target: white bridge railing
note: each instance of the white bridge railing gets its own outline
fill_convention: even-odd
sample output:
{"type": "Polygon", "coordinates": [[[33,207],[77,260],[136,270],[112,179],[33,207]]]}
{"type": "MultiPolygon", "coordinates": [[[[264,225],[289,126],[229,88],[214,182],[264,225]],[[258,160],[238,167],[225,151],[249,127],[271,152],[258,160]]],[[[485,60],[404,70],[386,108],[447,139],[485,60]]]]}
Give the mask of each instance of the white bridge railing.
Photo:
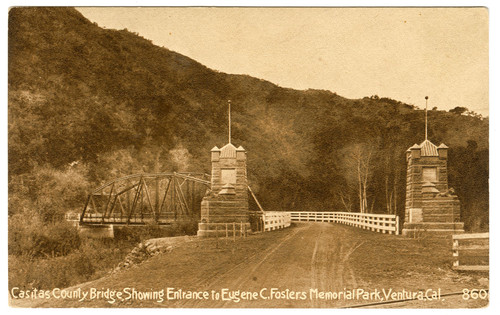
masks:
{"type": "Polygon", "coordinates": [[[262,218],[264,225],[264,231],[268,231],[285,228],[290,226],[291,224],[291,213],[289,212],[273,211],[266,211],[262,214],[262,218]]]}
{"type": "Polygon", "coordinates": [[[399,235],[399,217],[395,215],[383,214],[351,213],[353,212],[288,212],[291,216],[291,220],[300,222],[301,221],[328,222],[339,223],[370,230],[372,231],[399,235]]]}

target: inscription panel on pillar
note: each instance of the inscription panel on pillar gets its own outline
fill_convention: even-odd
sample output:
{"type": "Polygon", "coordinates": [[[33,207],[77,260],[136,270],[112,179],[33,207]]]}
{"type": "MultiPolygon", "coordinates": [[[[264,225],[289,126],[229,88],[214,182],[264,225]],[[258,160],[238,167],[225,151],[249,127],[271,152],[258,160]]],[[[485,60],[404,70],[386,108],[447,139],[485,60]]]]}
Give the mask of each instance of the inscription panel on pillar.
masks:
{"type": "Polygon", "coordinates": [[[224,184],[236,184],[236,170],[234,169],[221,169],[221,183],[224,184]]]}
{"type": "Polygon", "coordinates": [[[423,167],[422,172],[422,181],[425,182],[437,182],[437,168],[435,167],[423,167]]]}
{"type": "Polygon", "coordinates": [[[409,222],[412,223],[419,223],[423,221],[422,209],[418,208],[413,208],[409,210],[409,222]]]}

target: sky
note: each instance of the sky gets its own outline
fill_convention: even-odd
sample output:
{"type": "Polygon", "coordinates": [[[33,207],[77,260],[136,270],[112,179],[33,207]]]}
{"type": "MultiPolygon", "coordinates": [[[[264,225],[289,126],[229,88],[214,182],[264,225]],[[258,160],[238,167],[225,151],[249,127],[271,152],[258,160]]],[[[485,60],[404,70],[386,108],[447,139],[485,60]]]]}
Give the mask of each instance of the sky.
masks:
{"type": "Polygon", "coordinates": [[[329,90],[347,98],[360,98],[373,95],[391,98],[425,108],[425,96],[429,96],[429,108],[448,110],[458,106],[466,107],[484,116],[488,115],[488,10],[483,8],[181,8],[86,7],[78,9],[85,17],[103,27],[114,29],[126,29],[135,32],[156,44],[190,57],[212,69],[234,74],[246,74],[270,81],[280,86],[298,89],[322,89],[329,90]]]}

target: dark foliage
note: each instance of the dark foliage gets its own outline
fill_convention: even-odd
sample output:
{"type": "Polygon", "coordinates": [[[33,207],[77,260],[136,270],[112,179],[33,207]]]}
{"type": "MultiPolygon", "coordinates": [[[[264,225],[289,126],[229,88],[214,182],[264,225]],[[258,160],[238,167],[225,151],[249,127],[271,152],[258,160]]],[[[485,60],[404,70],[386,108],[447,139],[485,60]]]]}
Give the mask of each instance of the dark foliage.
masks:
{"type": "Polygon", "coordinates": [[[9,245],[8,250],[10,255],[14,255],[23,256],[30,260],[37,258],[42,258],[64,256],[68,254],[73,250],[79,248],[81,241],[77,231],[74,227],[68,224],[63,223],[44,225],[46,226],[25,224],[26,221],[20,221],[18,216],[17,220],[9,220],[9,245]]]}

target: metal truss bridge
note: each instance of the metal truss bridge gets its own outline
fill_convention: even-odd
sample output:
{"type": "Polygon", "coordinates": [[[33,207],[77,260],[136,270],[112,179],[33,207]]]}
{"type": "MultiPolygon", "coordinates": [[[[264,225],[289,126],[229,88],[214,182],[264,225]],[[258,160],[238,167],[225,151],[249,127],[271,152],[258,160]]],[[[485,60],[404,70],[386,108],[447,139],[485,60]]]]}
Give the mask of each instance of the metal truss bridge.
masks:
{"type": "Polygon", "coordinates": [[[139,174],[127,176],[110,181],[92,191],[89,195],[79,221],[81,225],[98,225],[102,224],[127,225],[165,225],[177,221],[197,219],[199,215],[201,201],[206,192],[210,187],[210,175],[202,173],[174,173],[139,174]]]}

